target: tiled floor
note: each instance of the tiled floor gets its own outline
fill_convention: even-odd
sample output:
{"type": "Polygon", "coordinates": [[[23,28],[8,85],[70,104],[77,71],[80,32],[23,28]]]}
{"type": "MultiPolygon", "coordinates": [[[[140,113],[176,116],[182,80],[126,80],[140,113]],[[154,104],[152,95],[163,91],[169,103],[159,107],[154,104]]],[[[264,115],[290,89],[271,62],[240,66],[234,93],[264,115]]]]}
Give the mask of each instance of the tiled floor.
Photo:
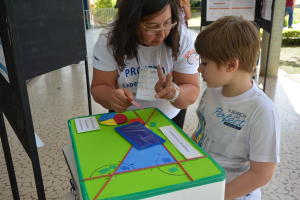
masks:
{"type": "MultiPolygon", "coordinates": [[[[67,124],[68,119],[76,117],[88,115],[88,109],[85,76],[84,61],[37,77],[28,83],[28,91],[35,132],[46,145],[38,149],[40,162],[45,189],[47,199],[63,199],[63,196],[70,191],[70,175],[62,152],[62,148],[69,143],[69,136],[67,124]]],[[[299,159],[300,149],[300,84],[284,76],[284,72],[280,72],[278,78],[267,78],[266,94],[274,101],[279,111],[281,119],[281,161],[277,166],[272,181],[262,188],[263,195],[263,199],[270,199],[293,200],[300,199],[300,163],[299,159]]],[[[27,155],[9,124],[5,123],[8,134],[20,195],[22,200],[38,199],[37,198],[31,163],[27,155]]],[[[13,200],[2,147],[0,143],[0,200],[13,200]]],[[[197,119],[194,112],[197,107],[199,100],[189,107],[185,121],[184,130],[187,134],[191,135],[195,129],[197,123],[197,119]]],[[[88,30],[86,33],[90,76],[90,80],[92,77],[91,55],[93,46],[98,36],[99,30],[88,30]]],[[[92,106],[93,114],[108,112],[93,101],[92,106]]],[[[207,86],[201,81],[201,96],[207,86]]],[[[263,78],[259,77],[259,84],[263,82],[263,78]]],[[[194,38],[197,34],[193,33],[194,38]]]]}

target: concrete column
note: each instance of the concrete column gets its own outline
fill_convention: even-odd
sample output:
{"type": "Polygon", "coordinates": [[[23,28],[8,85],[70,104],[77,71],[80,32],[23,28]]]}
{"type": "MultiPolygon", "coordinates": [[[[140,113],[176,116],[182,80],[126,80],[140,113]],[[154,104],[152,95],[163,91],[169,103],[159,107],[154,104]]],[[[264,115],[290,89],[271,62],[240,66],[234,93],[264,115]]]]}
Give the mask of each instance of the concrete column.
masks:
{"type": "MultiPolygon", "coordinates": [[[[286,0],[272,0],[276,2],[275,3],[273,19],[272,34],[271,33],[270,50],[268,64],[268,69],[267,76],[270,77],[277,77],[278,75],[279,62],[280,58],[280,54],[282,39],[282,35],[283,23],[286,0]]],[[[264,31],[263,32],[263,36],[261,44],[261,53],[260,76],[265,76],[266,63],[267,59],[268,46],[270,34],[268,32],[264,31]]]]}

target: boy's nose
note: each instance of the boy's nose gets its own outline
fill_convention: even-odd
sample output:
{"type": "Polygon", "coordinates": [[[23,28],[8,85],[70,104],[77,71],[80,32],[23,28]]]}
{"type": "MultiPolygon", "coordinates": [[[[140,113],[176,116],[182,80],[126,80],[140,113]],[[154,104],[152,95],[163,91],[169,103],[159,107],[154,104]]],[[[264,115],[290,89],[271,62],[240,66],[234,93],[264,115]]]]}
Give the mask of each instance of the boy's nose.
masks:
{"type": "Polygon", "coordinates": [[[203,73],[203,68],[201,67],[201,63],[198,68],[198,72],[203,73]]]}

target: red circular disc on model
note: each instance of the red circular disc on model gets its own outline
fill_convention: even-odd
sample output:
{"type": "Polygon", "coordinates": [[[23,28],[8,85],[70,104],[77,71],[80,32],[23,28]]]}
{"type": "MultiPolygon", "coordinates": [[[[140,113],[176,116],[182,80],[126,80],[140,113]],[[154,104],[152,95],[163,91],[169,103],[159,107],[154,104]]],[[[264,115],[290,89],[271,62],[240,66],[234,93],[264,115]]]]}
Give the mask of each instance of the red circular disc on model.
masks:
{"type": "Polygon", "coordinates": [[[121,124],[127,122],[128,119],[126,115],[122,114],[116,114],[113,118],[116,122],[117,124],[121,124]]]}

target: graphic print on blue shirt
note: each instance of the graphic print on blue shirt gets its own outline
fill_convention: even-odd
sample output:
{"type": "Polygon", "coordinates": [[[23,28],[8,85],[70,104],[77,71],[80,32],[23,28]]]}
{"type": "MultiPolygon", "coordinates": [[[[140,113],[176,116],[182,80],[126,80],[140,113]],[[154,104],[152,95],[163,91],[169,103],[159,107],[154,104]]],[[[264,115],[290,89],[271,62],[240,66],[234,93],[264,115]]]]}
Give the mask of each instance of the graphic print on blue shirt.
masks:
{"type": "Polygon", "coordinates": [[[229,127],[233,128],[237,130],[241,130],[244,125],[246,121],[245,118],[248,116],[245,114],[244,113],[229,109],[227,113],[229,114],[225,114],[226,111],[223,111],[223,109],[219,107],[218,107],[214,113],[213,114],[217,115],[215,116],[222,119],[223,124],[229,127]]]}
{"type": "MultiPolygon", "coordinates": [[[[129,88],[136,87],[138,83],[139,82],[137,82],[140,71],[141,66],[136,67],[138,68],[134,67],[125,68],[124,73],[125,71],[125,77],[127,78],[136,76],[136,78],[134,78],[136,81],[130,83],[122,84],[123,88],[129,88]]],[[[141,67],[145,67],[157,69],[157,66],[143,66],[141,67]]],[[[166,75],[165,71],[166,71],[162,66],[163,73],[166,75]]]]}
{"type": "Polygon", "coordinates": [[[206,122],[205,121],[205,117],[204,119],[203,114],[200,120],[199,118],[198,128],[197,126],[196,133],[196,143],[200,146],[201,146],[203,139],[206,122]]]}

